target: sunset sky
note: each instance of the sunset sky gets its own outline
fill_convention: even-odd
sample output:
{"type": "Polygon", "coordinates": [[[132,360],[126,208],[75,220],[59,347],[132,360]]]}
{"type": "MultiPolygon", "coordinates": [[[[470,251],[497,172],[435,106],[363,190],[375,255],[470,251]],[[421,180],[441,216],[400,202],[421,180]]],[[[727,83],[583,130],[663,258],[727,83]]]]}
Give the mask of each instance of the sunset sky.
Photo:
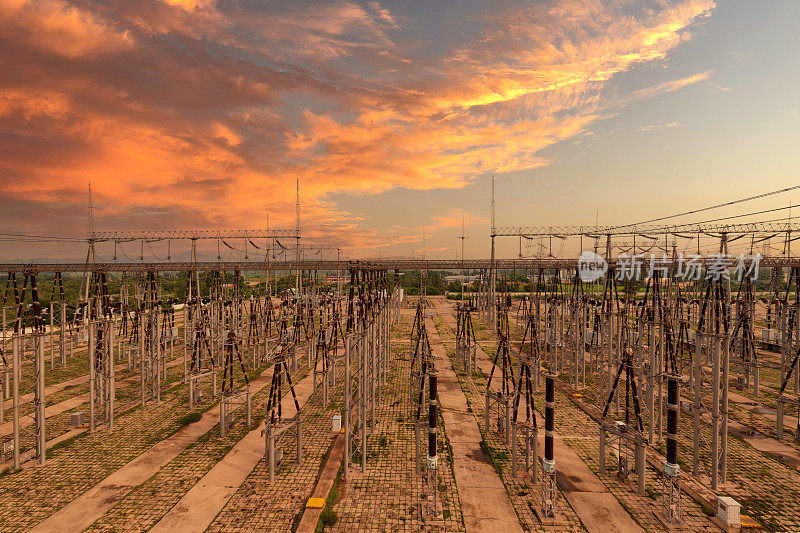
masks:
{"type": "MultiPolygon", "coordinates": [[[[357,256],[421,255],[423,226],[427,257],[457,256],[463,209],[467,256],[488,256],[489,175],[496,173],[497,225],[623,224],[800,183],[800,3],[795,1],[627,0],[468,1],[280,2],[217,0],[0,0],[0,225],[5,232],[85,236],[88,181],[94,192],[96,229],[255,228],[270,226],[294,226],[295,178],[300,179],[304,236],[341,243],[357,256]]],[[[0,255],[9,258],[73,253],[52,245],[1,245],[0,255]]],[[[500,243],[500,255],[516,255],[518,243],[511,239],[500,243]]]]}

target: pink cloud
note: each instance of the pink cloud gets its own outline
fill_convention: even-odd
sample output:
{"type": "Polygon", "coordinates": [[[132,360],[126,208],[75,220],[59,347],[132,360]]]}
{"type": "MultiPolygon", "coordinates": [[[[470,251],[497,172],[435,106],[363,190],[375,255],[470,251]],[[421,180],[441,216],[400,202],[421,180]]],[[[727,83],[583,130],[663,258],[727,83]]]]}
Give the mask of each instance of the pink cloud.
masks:
{"type": "MultiPolygon", "coordinates": [[[[139,210],[175,212],[183,223],[253,226],[270,209],[272,226],[293,222],[295,177],[301,178],[306,231],[367,247],[385,242],[354,215],[329,202],[332,193],[372,194],[398,187],[421,190],[465,187],[476,174],[524,170],[550,164],[541,151],[555,143],[589,133],[592,123],[609,112],[600,92],[610,79],[640,63],[663,59],[715,5],[709,0],[672,0],[645,9],[632,0],[612,3],[565,0],[501,9],[479,15],[480,31],[433,56],[424,56],[402,38],[408,23],[377,2],[330,1],[314,5],[286,4],[268,13],[210,1],[115,0],[104,8],[76,7],[61,0],[0,0],[0,61],[9,75],[0,80],[0,130],[13,133],[0,149],[0,169],[6,177],[3,198],[48,203],[65,196],[82,202],[88,178],[102,207],[97,212],[111,223],[139,210]]],[[[435,222],[439,228],[460,227],[460,214],[446,213],[435,222]]],[[[702,80],[703,73],[656,89],[670,90],[702,80]]]]}
{"type": "Polygon", "coordinates": [[[61,0],[0,0],[0,31],[5,38],[25,45],[44,53],[73,59],[83,57],[99,56],[132,49],[135,43],[128,31],[115,28],[101,16],[87,10],[79,9],[61,0]]]}

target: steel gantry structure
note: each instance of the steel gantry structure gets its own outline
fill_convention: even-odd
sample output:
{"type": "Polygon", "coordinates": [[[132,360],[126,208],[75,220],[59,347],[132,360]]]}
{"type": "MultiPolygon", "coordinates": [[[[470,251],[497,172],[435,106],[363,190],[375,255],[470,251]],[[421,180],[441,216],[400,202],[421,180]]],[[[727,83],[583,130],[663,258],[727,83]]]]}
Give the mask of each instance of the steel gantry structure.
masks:
{"type": "MultiPolygon", "coordinates": [[[[202,272],[221,271],[263,271],[270,269],[277,271],[294,271],[299,265],[302,270],[325,271],[348,270],[352,268],[405,271],[422,270],[426,271],[459,270],[463,267],[468,270],[489,270],[493,262],[495,270],[575,269],[577,263],[577,259],[541,258],[525,258],[520,259],[468,259],[463,261],[459,259],[450,259],[330,260],[272,261],[199,261],[195,263],[174,261],[138,262],[97,262],[89,265],[82,263],[0,263],[0,272],[13,273],[69,273],[94,272],[180,272],[195,269],[202,272]]],[[[800,267],[800,256],[765,256],[760,259],[760,267],[800,267]]],[[[677,267],[678,261],[669,261],[663,264],[669,267],[677,267]]],[[[608,264],[612,268],[617,262],[613,258],[608,264]]],[[[704,265],[710,260],[703,258],[698,261],[704,265]]]]}

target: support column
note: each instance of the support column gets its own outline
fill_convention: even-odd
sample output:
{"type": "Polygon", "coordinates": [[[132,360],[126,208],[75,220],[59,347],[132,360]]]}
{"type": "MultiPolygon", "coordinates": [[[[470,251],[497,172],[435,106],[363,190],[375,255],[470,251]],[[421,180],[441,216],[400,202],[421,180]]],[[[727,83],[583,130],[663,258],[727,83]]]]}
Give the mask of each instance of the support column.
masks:
{"type": "Polygon", "coordinates": [[[679,523],[681,519],[681,503],[680,490],[678,483],[680,468],[677,463],[677,456],[678,446],[677,442],[679,415],[680,389],[680,375],[669,375],[667,379],[667,423],[666,446],[666,459],[663,466],[663,472],[665,476],[663,495],[664,517],[668,523],[679,523]]]}
{"type": "Polygon", "coordinates": [[[605,429],[601,426],[600,430],[599,439],[599,446],[598,469],[601,475],[605,474],[606,448],[606,439],[607,437],[605,429]]]}
{"type": "Polygon", "coordinates": [[[109,380],[108,387],[109,391],[108,406],[108,428],[111,429],[114,427],[114,416],[116,388],[115,367],[114,346],[116,335],[113,321],[110,325],[109,344],[109,380]]]}
{"type": "Polygon", "coordinates": [[[361,459],[362,473],[366,472],[367,436],[367,419],[368,415],[367,408],[368,402],[367,395],[369,391],[369,385],[367,379],[367,372],[368,366],[367,358],[368,356],[366,342],[366,332],[362,325],[360,328],[360,356],[361,370],[359,378],[361,393],[361,404],[359,410],[359,414],[361,421],[360,429],[361,431],[361,459]]]}
{"type": "Polygon", "coordinates": [[[720,456],[719,463],[720,475],[720,483],[726,483],[727,461],[728,411],[729,364],[730,346],[730,335],[724,334],[722,338],[722,377],[721,403],[720,410],[721,421],[720,428],[720,456]]]}
{"type": "Polygon", "coordinates": [[[19,414],[20,404],[19,388],[21,376],[21,367],[20,338],[16,335],[12,335],[12,386],[13,422],[13,469],[17,471],[20,467],[20,418],[19,414]]]}
{"type": "Polygon", "coordinates": [[[45,335],[43,334],[36,337],[38,341],[37,351],[35,361],[37,367],[36,376],[36,429],[37,453],[40,465],[45,464],[46,458],[45,417],[45,335]]]}
{"type": "Polygon", "coordinates": [[[145,364],[145,341],[144,336],[145,332],[144,321],[146,318],[145,312],[138,311],[138,325],[137,325],[139,336],[139,360],[140,378],[141,400],[141,406],[144,407],[146,399],[145,396],[145,371],[146,373],[145,364]]]}
{"type": "Polygon", "coordinates": [[[712,412],[711,417],[712,421],[711,464],[711,489],[716,491],[718,488],[720,468],[719,461],[720,437],[720,375],[721,371],[719,347],[720,336],[716,334],[711,335],[712,345],[712,412]]]}
{"type": "Polygon", "coordinates": [[[92,320],[88,320],[88,351],[89,373],[89,433],[93,433],[95,426],[95,407],[96,385],[96,371],[95,362],[96,340],[95,329],[96,331],[96,323],[92,320]]]}
{"type": "Polygon", "coordinates": [[[62,368],[66,368],[66,323],[67,325],[66,316],[66,302],[62,301],[60,304],[60,330],[59,334],[60,346],[60,350],[61,364],[62,368]]]}
{"type": "Polygon", "coordinates": [[[428,514],[432,516],[438,516],[439,512],[437,502],[438,480],[437,429],[437,375],[434,369],[429,374],[429,397],[428,402],[429,406],[428,427],[427,483],[428,514]]]}
{"type": "Polygon", "coordinates": [[[50,363],[51,369],[54,369],[55,362],[54,337],[54,326],[55,322],[54,313],[54,303],[52,300],[49,304],[49,329],[48,340],[50,351],[50,363]]]}
{"type": "Polygon", "coordinates": [[[497,326],[497,313],[495,292],[496,290],[496,279],[495,256],[495,236],[492,234],[491,241],[491,259],[490,276],[489,299],[489,326],[492,331],[495,331],[497,326]]]}
{"type": "Polygon", "coordinates": [[[296,434],[297,442],[296,448],[297,454],[297,463],[302,464],[303,460],[302,433],[302,429],[301,414],[298,412],[296,416],[297,421],[296,426],[297,436],[296,434]]]}
{"type": "Polygon", "coordinates": [[[702,366],[701,362],[704,334],[698,330],[695,336],[695,347],[694,366],[693,370],[694,376],[693,426],[693,466],[692,473],[695,477],[700,475],[700,428],[701,406],[702,378],[702,366]]]}
{"type": "Polygon", "coordinates": [[[542,480],[542,513],[545,518],[553,518],[555,515],[557,491],[555,479],[556,477],[556,463],[554,457],[554,420],[555,398],[554,388],[555,374],[547,374],[545,380],[545,398],[546,402],[545,411],[545,443],[544,458],[542,464],[543,473],[542,480]]]}
{"type": "Polygon", "coordinates": [[[343,471],[343,479],[347,480],[349,477],[349,467],[352,453],[351,450],[351,393],[352,389],[351,378],[350,357],[351,333],[346,333],[344,340],[345,375],[344,392],[344,436],[343,471]]]}
{"type": "Polygon", "coordinates": [[[273,426],[267,421],[266,430],[267,452],[267,458],[269,478],[270,483],[274,483],[275,473],[275,440],[273,426]]]}
{"type": "Polygon", "coordinates": [[[649,321],[649,367],[647,377],[647,393],[648,425],[648,442],[654,443],[655,409],[655,403],[654,390],[656,367],[656,352],[655,321],[649,321]]]}
{"type": "Polygon", "coordinates": [[[637,475],[637,493],[641,496],[645,496],[645,489],[646,457],[645,455],[646,447],[643,441],[637,440],[635,448],[635,452],[636,456],[635,459],[637,475]]]}

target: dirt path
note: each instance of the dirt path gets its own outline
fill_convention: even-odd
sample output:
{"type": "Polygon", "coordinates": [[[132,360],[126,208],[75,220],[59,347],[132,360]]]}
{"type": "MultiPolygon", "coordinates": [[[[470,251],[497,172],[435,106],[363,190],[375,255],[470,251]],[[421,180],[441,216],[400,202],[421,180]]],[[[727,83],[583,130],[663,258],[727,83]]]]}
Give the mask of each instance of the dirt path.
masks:
{"type": "MultiPolygon", "coordinates": [[[[344,435],[343,433],[336,436],[327,459],[323,466],[320,476],[312,493],[311,497],[327,499],[335,482],[339,469],[342,464],[344,448],[344,435]]],[[[300,522],[296,530],[299,533],[314,533],[316,529],[317,523],[323,511],[323,508],[306,508],[300,522]]]]}
{"type": "MultiPolygon", "coordinates": [[[[212,408],[203,414],[200,420],[185,427],[166,439],[156,444],[146,452],[134,459],[33,528],[32,532],[80,531],[88,527],[135,488],[148,479],[176,457],[191,444],[219,423],[219,408],[212,408]]],[[[251,396],[268,384],[272,377],[264,372],[260,377],[252,381],[250,388],[251,396]]]]}
{"type": "Polygon", "coordinates": [[[509,499],[505,488],[497,473],[485,457],[480,445],[482,438],[479,427],[473,414],[468,411],[467,402],[433,321],[429,317],[426,322],[432,349],[438,371],[438,388],[439,400],[442,407],[442,415],[453,455],[453,467],[467,531],[497,531],[518,532],[522,531],[518,518],[509,499]]]}
{"type": "MultiPolygon", "coordinates": [[[[261,434],[261,426],[250,432],[235,445],[232,450],[190,489],[181,499],[150,531],[154,532],[193,531],[204,532],[264,456],[264,438],[261,434]]],[[[298,382],[294,387],[301,410],[313,392],[313,373],[309,373],[306,377],[298,382]]],[[[282,409],[286,416],[294,416],[295,411],[292,396],[288,394],[282,398],[282,409]]]]}

